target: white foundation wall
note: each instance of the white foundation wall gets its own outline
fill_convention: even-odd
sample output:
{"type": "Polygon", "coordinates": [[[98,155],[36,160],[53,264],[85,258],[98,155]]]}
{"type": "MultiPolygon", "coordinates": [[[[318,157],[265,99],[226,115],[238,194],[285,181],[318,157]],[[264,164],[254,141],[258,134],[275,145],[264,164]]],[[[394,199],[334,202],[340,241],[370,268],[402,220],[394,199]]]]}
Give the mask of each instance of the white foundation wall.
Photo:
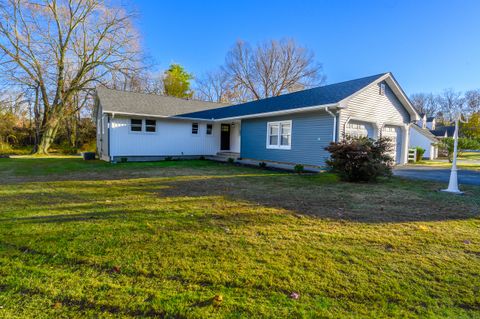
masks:
{"type": "Polygon", "coordinates": [[[162,156],[215,155],[220,149],[220,123],[213,123],[213,128],[211,136],[206,134],[206,122],[194,121],[200,125],[198,134],[192,134],[192,125],[193,121],[166,119],[156,119],[156,132],[152,133],[142,132],[134,132],[130,131],[130,118],[120,117],[115,116],[111,121],[110,132],[110,156],[162,156]]]}

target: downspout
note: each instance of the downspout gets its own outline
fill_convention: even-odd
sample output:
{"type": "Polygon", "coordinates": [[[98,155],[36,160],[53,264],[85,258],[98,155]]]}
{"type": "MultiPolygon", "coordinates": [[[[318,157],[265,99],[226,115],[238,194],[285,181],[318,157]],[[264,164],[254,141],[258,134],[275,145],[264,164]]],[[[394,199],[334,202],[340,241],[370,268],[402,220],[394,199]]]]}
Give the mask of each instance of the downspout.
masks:
{"type": "Polygon", "coordinates": [[[110,115],[107,115],[107,153],[109,158],[109,162],[111,162],[110,151],[110,115]]]}
{"type": "Polygon", "coordinates": [[[327,108],[329,107],[325,107],[325,111],[330,114],[333,118],[334,122],[333,123],[333,132],[332,136],[333,138],[333,142],[336,142],[337,120],[337,116],[332,112],[327,108]]]}

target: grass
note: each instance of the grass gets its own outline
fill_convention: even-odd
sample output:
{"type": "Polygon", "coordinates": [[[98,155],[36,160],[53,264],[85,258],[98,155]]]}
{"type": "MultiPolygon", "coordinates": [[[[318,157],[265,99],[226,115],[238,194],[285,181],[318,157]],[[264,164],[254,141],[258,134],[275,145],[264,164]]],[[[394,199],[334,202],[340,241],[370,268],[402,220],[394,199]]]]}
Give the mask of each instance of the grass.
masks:
{"type": "MultiPolygon", "coordinates": [[[[480,152],[463,152],[459,154],[458,159],[457,166],[461,169],[471,170],[475,170],[480,171],[480,152]]],[[[451,168],[452,164],[445,160],[444,161],[434,160],[423,160],[415,163],[416,165],[420,165],[436,167],[443,168],[451,168]]]]}
{"type": "Polygon", "coordinates": [[[97,161],[85,162],[77,158],[0,158],[0,318],[151,317],[199,318],[302,317],[348,318],[437,317],[466,318],[480,317],[480,187],[465,187],[466,196],[454,196],[436,191],[442,186],[434,183],[393,179],[370,185],[342,183],[332,174],[305,175],[289,174],[203,161],[110,164],[97,161]],[[298,301],[288,296],[293,292],[300,293],[298,301]],[[213,300],[218,294],[223,297],[222,303],[213,300]]]}

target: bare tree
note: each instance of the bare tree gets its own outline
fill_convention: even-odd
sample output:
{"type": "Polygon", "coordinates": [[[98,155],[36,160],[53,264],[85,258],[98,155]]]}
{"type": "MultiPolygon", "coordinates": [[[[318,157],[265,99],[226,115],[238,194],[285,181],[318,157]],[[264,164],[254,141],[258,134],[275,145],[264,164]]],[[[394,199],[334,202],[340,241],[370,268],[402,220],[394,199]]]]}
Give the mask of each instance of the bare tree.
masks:
{"type": "Polygon", "coordinates": [[[56,135],[62,118],[70,112],[67,105],[71,104],[75,94],[87,88],[94,83],[106,81],[114,74],[132,73],[139,67],[140,53],[137,34],[131,23],[132,15],[123,9],[105,5],[103,0],[39,0],[35,2],[28,0],[0,0],[0,54],[1,76],[7,77],[12,83],[38,89],[39,95],[39,134],[35,152],[43,154],[47,152],[56,135]]]}
{"type": "Polygon", "coordinates": [[[205,73],[202,77],[196,79],[196,92],[197,98],[207,101],[216,102],[230,102],[229,92],[231,87],[229,78],[227,73],[220,69],[218,70],[205,73]]]}
{"type": "Polygon", "coordinates": [[[469,112],[475,113],[476,112],[480,112],[480,89],[476,89],[478,90],[472,90],[468,91],[465,93],[466,107],[467,107],[469,112]]]}
{"type": "Polygon", "coordinates": [[[455,114],[463,110],[465,104],[465,100],[462,96],[461,92],[458,92],[452,89],[447,89],[437,96],[437,102],[439,106],[442,115],[442,119],[445,123],[453,121],[455,114]]]}
{"type": "Polygon", "coordinates": [[[435,116],[439,110],[439,107],[436,99],[433,94],[419,93],[415,93],[410,96],[410,101],[411,101],[413,105],[419,113],[425,114],[430,117],[431,116],[435,116]]]}
{"type": "Polygon", "coordinates": [[[248,94],[247,99],[259,99],[279,95],[296,89],[320,85],[325,82],[325,77],[322,72],[322,66],[314,61],[314,54],[309,50],[296,44],[293,40],[284,39],[279,41],[271,41],[265,42],[253,48],[247,43],[239,40],[232,49],[228,52],[224,69],[231,82],[230,85],[240,91],[244,90],[248,94]]]}

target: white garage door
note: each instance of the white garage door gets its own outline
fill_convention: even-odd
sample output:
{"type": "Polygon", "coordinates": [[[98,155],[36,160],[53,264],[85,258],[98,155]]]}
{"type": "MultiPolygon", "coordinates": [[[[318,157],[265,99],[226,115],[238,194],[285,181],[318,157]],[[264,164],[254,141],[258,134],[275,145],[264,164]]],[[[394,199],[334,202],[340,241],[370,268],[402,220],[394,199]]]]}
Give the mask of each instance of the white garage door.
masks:
{"type": "Polygon", "coordinates": [[[401,128],[396,126],[388,125],[387,125],[383,127],[382,132],[382,136],[390,138],[392,142],[393,148],[391,152],[391,154],[397,164],[401,162],[401,158],[402,140],[401,128]]]}
{"type": "Polygon", "coordinates": [[[349,121],[346,127],[346,132],[345,132],[347,137],[357,138],[358,137],[368,137],[373,138],[374,134],[374,131],[373,126],[371,123],[356,121],[349,121]]]}

